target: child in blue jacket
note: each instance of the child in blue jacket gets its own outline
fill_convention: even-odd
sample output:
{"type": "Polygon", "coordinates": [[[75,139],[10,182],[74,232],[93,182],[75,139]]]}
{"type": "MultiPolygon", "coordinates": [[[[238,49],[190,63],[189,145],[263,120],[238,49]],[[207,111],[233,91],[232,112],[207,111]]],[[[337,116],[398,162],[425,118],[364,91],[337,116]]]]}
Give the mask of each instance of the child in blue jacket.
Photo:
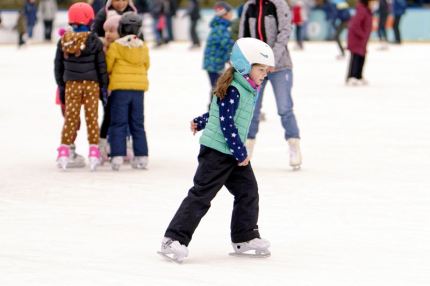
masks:
{"type": "Polygon", "coordinates": [[[210,31],[207,40],[204,52],[203,69],[207,71],[211,86],[211,91],[210,98],[212,98],[212,91],[215,87],[219,77],[224,70],[225,66],[229,59],[231,50],[233,46],[234,42],[232,38],[229,29],[233,15],[232,14],[232,8],[228,3],[220,1],[216,3],[214,7],[215,12],[215,16],[210,23],[210,31]]]}

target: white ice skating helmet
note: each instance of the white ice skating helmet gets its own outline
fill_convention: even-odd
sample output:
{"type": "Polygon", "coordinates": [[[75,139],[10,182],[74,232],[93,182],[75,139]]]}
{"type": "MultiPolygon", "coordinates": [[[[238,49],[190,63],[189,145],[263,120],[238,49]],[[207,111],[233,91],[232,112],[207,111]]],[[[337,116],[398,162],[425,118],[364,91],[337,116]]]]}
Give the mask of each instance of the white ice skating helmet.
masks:
{"type": "Polygon", "coordinates": [[[264,42],[254,38],[241,38],[236,41],[232,49],[230,60],[233,66],[240,74],[245,75],[250,73],[252,64],[263,64],[271,67],[275,66],[274,54],[270,46],[264,42]]]}

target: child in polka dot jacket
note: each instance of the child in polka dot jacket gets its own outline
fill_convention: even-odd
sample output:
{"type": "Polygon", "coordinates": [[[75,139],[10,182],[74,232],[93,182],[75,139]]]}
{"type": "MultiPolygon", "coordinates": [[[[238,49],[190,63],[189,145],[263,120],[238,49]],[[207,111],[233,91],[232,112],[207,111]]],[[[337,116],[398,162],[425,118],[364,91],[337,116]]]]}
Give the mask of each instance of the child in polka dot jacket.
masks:
{"type": "Polygon", "coordinates": [[[103,45],[95,33],[90,33],[90,26],[94,18],[94,13],[90,4],[79,2],[72,5],[68,11],[68,20],[73,30],[65,33],[58,43],[55,60],[55,78],[60,91],[60,101],[66,106],[65,111],[65,118],[62,131],[61,142],[58,152],[57,163],[61,168],[66,169],[69,163],[70,147],[74,140],[79,126],[81,105],[84,105],[85,115],[87,126],[88,140],[90,145],[89,150],[89,158],[91,170],[95,170],[96,166],[100,163],[100,152],[98,147],[99,139],[98,112],[98,104],[99,96],[105,103],[107,95],[107,85],[108,81],[106,67],[105,56],[103,50],[103,45]]]}

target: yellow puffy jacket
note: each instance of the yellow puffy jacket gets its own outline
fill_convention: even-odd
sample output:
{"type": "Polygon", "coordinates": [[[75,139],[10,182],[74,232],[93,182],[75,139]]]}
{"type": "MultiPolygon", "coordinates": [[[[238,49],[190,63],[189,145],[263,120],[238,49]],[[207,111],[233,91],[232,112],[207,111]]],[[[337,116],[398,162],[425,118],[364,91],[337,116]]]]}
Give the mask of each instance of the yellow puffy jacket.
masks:
{"type": "Polygon", "coordinates": [[[145,43],[134,35],[128,35],[113,42],[109,47],[106,56],[106,60],[109,77],[109,90],[139,90],[148,91],[148,79],[147,74],[150,64],[148,48],[145,43]]]}

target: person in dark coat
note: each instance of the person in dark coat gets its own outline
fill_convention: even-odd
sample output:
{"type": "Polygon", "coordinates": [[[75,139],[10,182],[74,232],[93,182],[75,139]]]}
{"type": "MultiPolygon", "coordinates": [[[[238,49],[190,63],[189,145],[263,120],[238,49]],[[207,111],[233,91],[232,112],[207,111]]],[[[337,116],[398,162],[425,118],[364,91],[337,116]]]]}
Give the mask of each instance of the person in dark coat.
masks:
{"type": "Polygon", "coordinates": [[[114,10],[120,15],[124,14],[126,12],[136,12],[137,14],[137,10],[134,5],[132,0],[128,0],[128,3],[125,5],[121,3],[124,1],[111,0],[107,0],[105,7],[97,12],[92,29],[99,37],[103,37],[105,36],[105,32],[103,28],[103,25],[107,18],[108,11],[110,10],[114,10]]]}
{"type": "Polygon", "coordinates": [[[393,0],[393,8],[394,22],[393,26],[395,38],[395,43],[397,44],[401,44],[401,35],[399,27],[402,16],[404,15],[406,11],[407,5],[405,0],[393,0]]]}
{"type": "Polygon", "coordinates": [[[366,84],[367,82],[363,79],[362,74],[367,48],[368,41],[372,30],[372,13],[369,6],[369,0],[360,0],[356,7],[356,13],[349,23],[348,30],[348,49],[351,53],[351,58],[346,82],[355,85],[359,83],[366,84]]]}
{"type": "Polygon", "coordinates": [[[189,48],[198,48],[201,46],[199,37],[196,30],[198,21],[201,18],[200,13],[200,9],[198,0],[189,0],[189,3],[188,8],[186,13],[190,18],[191,23],[190,28],[190,34],[192,41],[192,46],[189,48]]]}
{"type": "Polygon", "coordinates": [[[379,5],[377,12],[378,18],[378,37],[382,44],[381,49],[385,49],[388,47],[387,44],[387,38],[386,25],[389,13],[389,7],[388,0],[379,0],[379,5]]]}

